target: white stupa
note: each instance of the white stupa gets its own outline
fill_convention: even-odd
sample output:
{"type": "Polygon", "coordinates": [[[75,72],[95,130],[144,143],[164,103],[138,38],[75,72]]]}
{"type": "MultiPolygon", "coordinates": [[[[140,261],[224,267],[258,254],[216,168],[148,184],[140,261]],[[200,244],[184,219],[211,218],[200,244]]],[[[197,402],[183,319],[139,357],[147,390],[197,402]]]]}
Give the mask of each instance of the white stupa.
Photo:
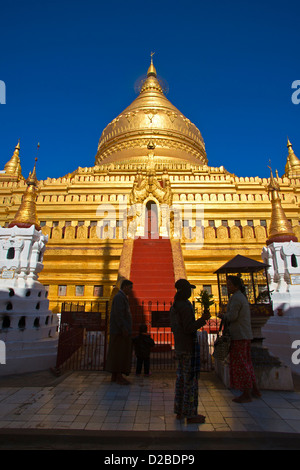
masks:
{"type": "MultiPolygon", "coordinates": [[[[272,207],[272,215],[267,244],[262,251],[262,258],[265,263],[269,265],[268,272],[268,277],[274,314],[268,321],[262,332],[265,337],[265,343],[269,350],[283,361],[295,373],[300,374],[300,360],[295,362],[293,354],[296,352],[293,346],[294,342],[300,340],[300,244],[294,233],[291,225],[286,216],[282,207],[279,192],[279,185],[277,181],[273,176],[271,171],[269,190],[272,207]]],[[[300,351],[297,356],[300,357],[300,351]]]]}
{"type": "Polygon", "coordinates": [[[36,208],[36,201],[37,185],[35,165],[27,180],[27,188],[14,219],[7,228],[0,228],[0,376],[43,370],[56,366],[56,362],[58,339],[58,317],[49,310],[49,303],[46,289],[38,280],[38,274],[43,268],[43,257],[48,237],[43,235],[37,219],[36,208]]]}

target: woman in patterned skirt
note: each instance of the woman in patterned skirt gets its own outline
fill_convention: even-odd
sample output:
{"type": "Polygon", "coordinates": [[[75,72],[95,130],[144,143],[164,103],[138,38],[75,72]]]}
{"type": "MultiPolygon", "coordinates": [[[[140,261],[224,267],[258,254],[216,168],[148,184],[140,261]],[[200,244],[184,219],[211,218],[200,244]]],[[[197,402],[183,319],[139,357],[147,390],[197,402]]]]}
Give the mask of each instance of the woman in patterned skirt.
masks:
{"type": "Polygon", "coordinates": [[[225,316],[225,320],[228,325],[231,338],[230,355],[230,384],[231,388],[242,391],[241,395],[233,399],[234,402],[240,403],[244,403],[252,401],[252,396],[257,397],[261,396],[256,384],[256,380],[250,352],[252,335],[250,308],[244,292],[244,286],[239,276],[228,276],[227,281],[228,294],[230,295],[225,316]]]}
{"type": "Polygon", "coordinates": [[[210,314],[204,314],[196,321],[193,306],[189,300],[192,290],[195,286],[191,285],[186,279],[180,279],[175,284],[177,292],[174,298],[174,302],[170,312],[171,316],[171,328],[174,335],[175,349],[178,362],[175,391],[174,409],[177,419],[182,419],[186,418],[188,423],[205,423],[205,416],[197,414],[198,402],[198,376],[200,369],[200,364],[199,345],[197,339],[197,330],[203,326],[209,318],[210,314]]]}

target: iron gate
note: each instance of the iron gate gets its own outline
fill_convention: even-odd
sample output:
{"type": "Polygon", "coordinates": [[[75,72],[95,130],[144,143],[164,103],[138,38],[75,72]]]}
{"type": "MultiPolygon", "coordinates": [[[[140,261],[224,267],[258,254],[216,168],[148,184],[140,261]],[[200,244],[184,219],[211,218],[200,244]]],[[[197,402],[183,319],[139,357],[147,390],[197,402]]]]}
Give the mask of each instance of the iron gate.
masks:
{"type": "MultiPolygon", "coordinates": [[[[105,366],[109,337],[109,301],[95,302],[62,303],[62,306],[56,368],[62,370],[105,370],[105,366]]],[[[169,317],[170,303],[160,302],[141,303],[131,304],[131,309],[133,324],[133,337],[138,335],[140,324],[146,324],[148,331],[155,343],[151,353],[151,370],[171,370],[176,368],[176,361],[173,335],[170,328],[169,317]]],[[[212,369],[211,350],[218,327],[218,320],[213,318],[207,324],[198,334],[198,339],[201,351],[201,370],[207,371],[212,369]]],[[[133,349],[132,362],[132,371],[135,371],[136,359],[133,349]]]]}
{"type": "Polygon", "coordinates": [[[57,369],[81,370],[103,370],[105,366],[107,347],[108,315],[108,301],[97,302],[63,303],[61,312],[57,359],[56,365],[57,369]]]}

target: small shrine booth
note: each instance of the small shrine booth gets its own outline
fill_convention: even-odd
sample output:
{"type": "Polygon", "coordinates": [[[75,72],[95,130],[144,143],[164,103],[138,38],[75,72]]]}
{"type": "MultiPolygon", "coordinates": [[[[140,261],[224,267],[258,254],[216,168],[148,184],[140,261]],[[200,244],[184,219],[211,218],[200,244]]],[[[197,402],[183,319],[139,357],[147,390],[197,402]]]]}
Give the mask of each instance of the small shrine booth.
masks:
{"type": "Polygon", "coordinates": [[[224,309],[228,302],[229,298],[227,290],[227,279],[228,275],[235,275],[241,278],[242,283],[245,286],[246,294],[250,307],[252,317],[262,316],[267,321],[269,316],[273,315],[272,305],[268,281],[267,271],[268,265],[264,263],[239,255],[238,255],[222,266],[216,271],[218,282],[218,286],[220,309],[224,309]]]}
{"type": "MultiPolygon", "coordinates": [[[[229,298],[227,287],[227,276],[232,275],[239,276],[245,288],[245,294],[249,303],[251,315],[251,324],[253,336],[251,347],[251,354],[257,380],[261,389],[273,389],[293,390],[293,383],[290,369],[281,363],[280,359],[271,355],[268,350],[263,344],[262,328],[266,324],[270,317],[274,315],[268,281],[267,271],[268,265],[264,263],[239,255],[237,255],[218,269],[214,274],[217,274],[219,297],[219,305],[220,311],[225,311],[229,298]]],[[[215,360],[215,369],[217,374],[223,381],[225,385],[229,387],[229,361],[219,361],[215,360]]]]}

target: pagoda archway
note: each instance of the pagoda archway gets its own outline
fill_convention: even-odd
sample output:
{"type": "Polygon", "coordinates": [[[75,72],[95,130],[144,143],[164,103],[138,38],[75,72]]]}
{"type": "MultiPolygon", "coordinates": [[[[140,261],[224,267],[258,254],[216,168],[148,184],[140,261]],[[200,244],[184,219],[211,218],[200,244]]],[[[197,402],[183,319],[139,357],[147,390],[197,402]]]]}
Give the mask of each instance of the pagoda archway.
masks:
{"type": "Polygon", "coordinates": [[[158,207],[155,201],[153,200],[148,200],[145,207],[146,211],[145,214],[145,232],[144,234],[145,238],[158,238],[159,236],[159,214],[158,207]]]}

